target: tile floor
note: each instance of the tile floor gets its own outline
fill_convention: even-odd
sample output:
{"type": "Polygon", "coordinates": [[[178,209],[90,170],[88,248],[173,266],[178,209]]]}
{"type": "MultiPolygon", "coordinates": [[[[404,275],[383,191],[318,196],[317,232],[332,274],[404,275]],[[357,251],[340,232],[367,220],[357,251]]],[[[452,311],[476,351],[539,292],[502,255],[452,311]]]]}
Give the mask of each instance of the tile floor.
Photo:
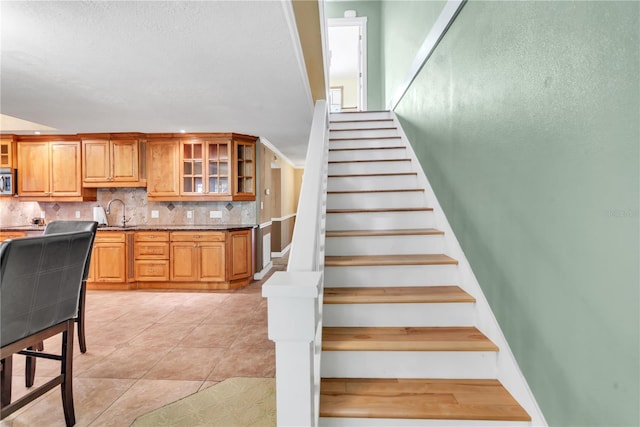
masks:
{"type": "MultiPolygon", "coordinates": [[[[275,373],[275,346],[267,337],[267,301],[261,295],[261,286],[269,276],[242,289],[231,291],[193,292],[109,291],[88,291],[86,310],[87,354],[80,353],[74,336],[75,350],[73,372],[74,401],[77,426],[129,426],[140,416],[231,377],[273,377],[275,373]]],[[[0,422],[0,427],[45,426],[65,426],[59,386],[0,422]]],[[[24,357],[16,355],[14,359],[13,400],[24,394],[24,357]]],[[[36,372],[36,386],[53,377],[59,368],[56,362],[39,359],[36,372]]],[[[45,348],[58,353],[60,338],[45,341],[45,348]]],[[[286,269],[286,258],[275,260],[273,271],[286,269]]]]}

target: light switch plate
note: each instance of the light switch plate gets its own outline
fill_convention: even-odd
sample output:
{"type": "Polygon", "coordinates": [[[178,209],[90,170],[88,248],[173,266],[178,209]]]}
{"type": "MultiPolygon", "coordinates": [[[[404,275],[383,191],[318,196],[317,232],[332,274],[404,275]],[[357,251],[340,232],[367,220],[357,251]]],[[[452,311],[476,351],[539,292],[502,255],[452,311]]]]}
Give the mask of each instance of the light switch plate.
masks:
{"type": "Polygon", "coordinates": [[[210,211],[209,214],[211,219],[216,218],[222,218],[222,212],[220,211],[210,211]]]}
{"type": "Polygon", "coordinates": [[[189,220],[190,219],[193,217],[193,211],[186,211],[186,216],[189,220]]]}
{"type": "Polygon", "coordinates": [[[75,218],[78,219],[80,218],[80,211],[77,211],[76,209],[75,214],[75,218]]]}
{"type": "Polygon", "coordinates": [[[152,210],[151,213],[151,218],[159,218],[159,211],[157,210],[152,210]]]}

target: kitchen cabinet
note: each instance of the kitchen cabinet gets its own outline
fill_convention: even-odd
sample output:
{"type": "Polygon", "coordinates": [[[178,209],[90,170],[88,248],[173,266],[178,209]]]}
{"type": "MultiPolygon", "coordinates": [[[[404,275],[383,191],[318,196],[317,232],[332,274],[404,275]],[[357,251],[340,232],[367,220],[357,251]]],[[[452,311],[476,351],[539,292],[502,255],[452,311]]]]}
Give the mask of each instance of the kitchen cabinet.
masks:
{"type": "Polygon", "coordinates": [[[0,138],[0,168],[16,168],[15,153],[15,135],[2,135],[0,138]]]}
{"type": "Polygon", "coordinates": [[[199,134],[167,134],[148,139],[147,146],[147,193],[150,201],[255,201],[255,147],[256,137],[231,133],[223,133],[199,134]]]}
{"type": "Polygon", "coordinates": [[[227,240],[229,246],[228,251],[230,255],[228,263],[228,280],[231,281],[246,279],[252,276],[253,270],[253,242],[251,230],[237,230],[228,233],[227,240]]]}
{"type": "Polygon", "coordinates": [[[87,285],[89,289],[129,289],[128,265],[128,239],[129,233],[117,231],[97,231],[92,252],[89,275],[87,281],[87,285]]]}
{"type": "Polygon", "coordinates": [[[140,231],[135,233],[134,242],[135,276],[135,281],[169,281],[169,232],[161,231],[140,231]]]}
{"type": "Polygon", "coordinates": [[[225,282],[225,232],[186,232],[172,232],[170,248],[171,256],[171,280],[178,282],[225,282]]]}
{"type": "Polygon", "coordinates": [[[147,186],[147,196],[149,201],[174,201],[178,200],[180,195],[178,179],[179,175],[179,141],[170,136],[162,138],[158,137],[147,139],[146,150],[147,186]]]}
{"type": "Polygon", "coordinates": [[[49,140],[36,137],[21,137],[17,143],[18,175],[18,196],[24,201],[40,201],[44,202],[65,201],[96,201],[96,189],[82,188],[81,171],[81,145],[79,140],[75,138],[69,139],[61,136],[54,140],[49,140]]]}
{"type": "Polygon", "coordinates": [[[146,180],[141,179],[140,172],[143,167],[141,163],[140,149],[142,136],[138,134],[81,134],[83,155],[82,168],[82,179],[84,187],[146,187],[146,180]]]}
{"type": "Polygon", "coordinates": [[[1,231],[0,234],[0,242],[1,242],[8,239],[12,239],[26,237],[26,232],[22,231],[1,231]]]}

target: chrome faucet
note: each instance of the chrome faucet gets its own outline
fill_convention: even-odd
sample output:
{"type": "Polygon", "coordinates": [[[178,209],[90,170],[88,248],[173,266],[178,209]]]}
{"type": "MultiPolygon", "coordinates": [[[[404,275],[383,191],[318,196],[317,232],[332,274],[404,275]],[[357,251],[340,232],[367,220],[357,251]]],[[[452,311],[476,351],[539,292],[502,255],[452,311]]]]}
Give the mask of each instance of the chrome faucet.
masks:
{"type": "Polygon", "coordinates": [[[126,204],[122,200],[118,198],[114,198],[108,202],[106,209],[106,214],[110,214],[110,208],[111,204],[115,201],[119,201],[122,205],[122,227],[125,228],[126,226],[126,222],[130,221],[128,220],[127,220],[125,215],[126,213],[126,204]]]}

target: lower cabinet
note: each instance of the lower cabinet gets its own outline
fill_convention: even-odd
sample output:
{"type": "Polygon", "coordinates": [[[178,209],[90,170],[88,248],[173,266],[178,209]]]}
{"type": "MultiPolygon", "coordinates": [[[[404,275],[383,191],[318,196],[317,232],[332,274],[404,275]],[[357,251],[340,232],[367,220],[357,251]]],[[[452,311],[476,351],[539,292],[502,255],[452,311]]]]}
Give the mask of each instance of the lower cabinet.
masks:
{"type": "Polygon", "coordinates": [[[129,233],[117,231],[97,231],[92,252],[89,274],[87,281],[87,285],[89,289],[128,289],[130,280],[128,273],[127,262],[127,256],[128,252],[127,237],[129,233]]]}
{"type": "Polygon", "coordinates": [[[169,232],[155,231],[149,232],[143,231],[135,232],[134,243],[135,281],[165,282],[169,280],[169,232]]]}

